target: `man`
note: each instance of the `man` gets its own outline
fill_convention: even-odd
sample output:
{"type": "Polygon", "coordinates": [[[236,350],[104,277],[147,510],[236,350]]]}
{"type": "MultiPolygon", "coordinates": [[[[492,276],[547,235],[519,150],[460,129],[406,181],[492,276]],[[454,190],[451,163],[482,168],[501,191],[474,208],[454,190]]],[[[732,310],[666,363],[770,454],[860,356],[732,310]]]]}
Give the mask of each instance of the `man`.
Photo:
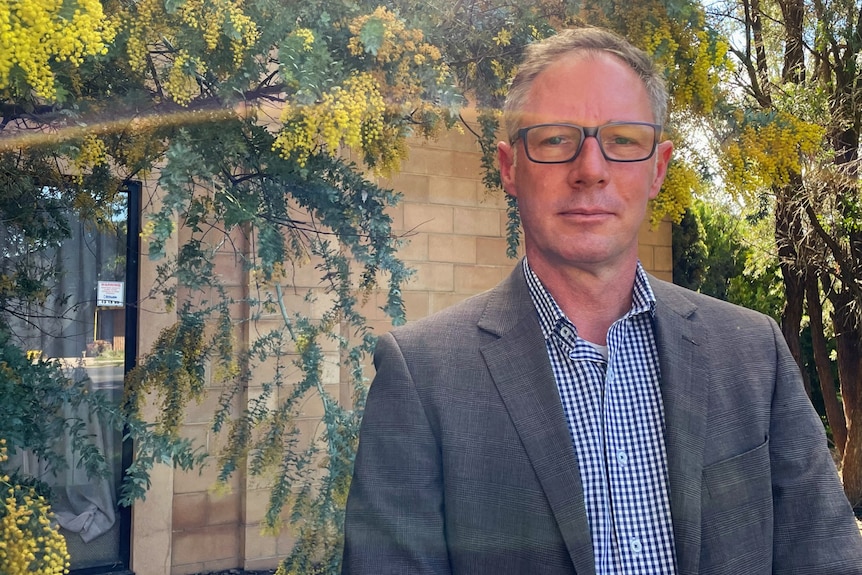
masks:
{"type": "Polygon", "coordinates": [[[638,261],[638,234],[649,200],[659,192],[674,146],[660,137],[668,99],[661,77],[645,54],[617,36],[598,29],[570,30],[530,47],[511,89],[504,114],[510,141],[498,144],[498,155],[504,189],[517,199],[524,230],[526,257],[502,284],[457,306],[381,337],[375,355],[376,377],[370,389],[347,509],[344,574],[401,574],[839,574],[862,573],[862,541],[833,466],[821,424],[803,390],[798,370],[774,321],[762,315],[696,294],[647,276],[638,261]]]}

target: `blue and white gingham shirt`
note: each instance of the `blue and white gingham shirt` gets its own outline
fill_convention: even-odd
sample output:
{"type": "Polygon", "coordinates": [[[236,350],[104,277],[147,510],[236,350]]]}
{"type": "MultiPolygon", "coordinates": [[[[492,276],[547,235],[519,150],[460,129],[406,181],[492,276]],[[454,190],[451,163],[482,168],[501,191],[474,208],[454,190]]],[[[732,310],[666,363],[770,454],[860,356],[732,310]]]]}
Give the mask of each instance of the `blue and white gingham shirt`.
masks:
{"type": "Polygon", "coordinates": [[[607,335],[607,350],[578,338],[576,326],[571,323],[524,259],[524,270],[531,296],[536,308],[577,457],[593,544],[597,575],[658,575],[675,573],[675,553],[668,491],[667,462],[664,440],[664,416],[659,384],[660,378],[659,361],[653,326],[655,299],[642,266],[638,263],[631,310],[611,326],[607,335]]]}

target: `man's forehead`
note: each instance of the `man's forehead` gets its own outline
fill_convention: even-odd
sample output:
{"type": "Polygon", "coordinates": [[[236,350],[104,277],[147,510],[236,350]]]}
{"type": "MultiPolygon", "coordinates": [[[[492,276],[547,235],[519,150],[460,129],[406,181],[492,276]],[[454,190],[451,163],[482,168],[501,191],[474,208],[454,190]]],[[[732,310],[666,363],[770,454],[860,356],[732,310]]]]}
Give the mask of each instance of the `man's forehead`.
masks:
{"type": "Polygon", "coordinates": [[[603,53],[579,53],[551,65],[535,78],[518,114],[521,124],[557,123],[569,121],[571,113],[602,116],[612,114],[603,121],[645,120],[639,116],[643,112],[652,112],[648,94],[641,78],[629,65],[615,56],[603,53]],[[589,60],[588,67],[578,65],[589,60]]]}
{"type": "MultiPolygon", "coordinates": [[[[640,80],[638,73],[620,56],[612,52],[593,50],[579,50],[566,53],[547,65],[544,69],[535,76],[532,82],[532,88],[558,79],[563,75],[572,76],[567,71],[574,67],[582,68],[587,66],[591,68],[606,70],[609,74],[617,71],[631,76],[640,80]]],[[[584,82],[596,82],[601,80],[604,76],[591,76],[582,78],[584,82]]]]}

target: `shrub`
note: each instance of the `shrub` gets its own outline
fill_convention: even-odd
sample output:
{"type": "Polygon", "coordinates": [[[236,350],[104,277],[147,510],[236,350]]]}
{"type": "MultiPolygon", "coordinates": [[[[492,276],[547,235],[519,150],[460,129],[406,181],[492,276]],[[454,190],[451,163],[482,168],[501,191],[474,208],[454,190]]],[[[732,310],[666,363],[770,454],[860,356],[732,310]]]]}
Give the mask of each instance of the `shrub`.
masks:
{"type": "Polygon", "coordinates": [[[112,350],[112,344],[105,340],[95,340],[87,344],[86,353],[88,357],[97,357],[103,354],[104,352],[112,350]]]}

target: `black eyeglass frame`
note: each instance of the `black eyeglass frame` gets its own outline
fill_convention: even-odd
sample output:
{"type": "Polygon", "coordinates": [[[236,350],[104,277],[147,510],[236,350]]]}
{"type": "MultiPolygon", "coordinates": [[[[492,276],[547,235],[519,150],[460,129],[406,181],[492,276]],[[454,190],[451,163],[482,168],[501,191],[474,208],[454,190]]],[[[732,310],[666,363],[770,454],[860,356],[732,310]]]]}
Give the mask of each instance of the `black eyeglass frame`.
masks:
{"type": "Polygon", "coordinates": [[[535,163],[544,164],[559,164],[568,163],[576,159],[582,150],[585,140],[589,137],[595,137],[603,157],[608,161],[623,163],[628,163],[646,161],[654,155],[657,148],[659,138],[663,129],[663,125],[646,122],[626,121],[628,122],[610,122],[597,126],[580,126],[576,124],[562,123],[549,123],[537,124],[520,128],[517,133],[517,137],[512,143],[521,140],[524,144],[524,149],[529,160],[535,163]],[[654,131],[653,143],[649,155],[639,159],[617,159],[608,157],[598,136],[599,130],[609,126],[622,125],[632,125],[632,124],[652,127],[654,131]],[[570,158],[563,160],[543,161],[534,159],[530,153],[526,137],[528,130],[549,126],[558,126],[578,129],[582,136],[577,148],[570,158]]]}

